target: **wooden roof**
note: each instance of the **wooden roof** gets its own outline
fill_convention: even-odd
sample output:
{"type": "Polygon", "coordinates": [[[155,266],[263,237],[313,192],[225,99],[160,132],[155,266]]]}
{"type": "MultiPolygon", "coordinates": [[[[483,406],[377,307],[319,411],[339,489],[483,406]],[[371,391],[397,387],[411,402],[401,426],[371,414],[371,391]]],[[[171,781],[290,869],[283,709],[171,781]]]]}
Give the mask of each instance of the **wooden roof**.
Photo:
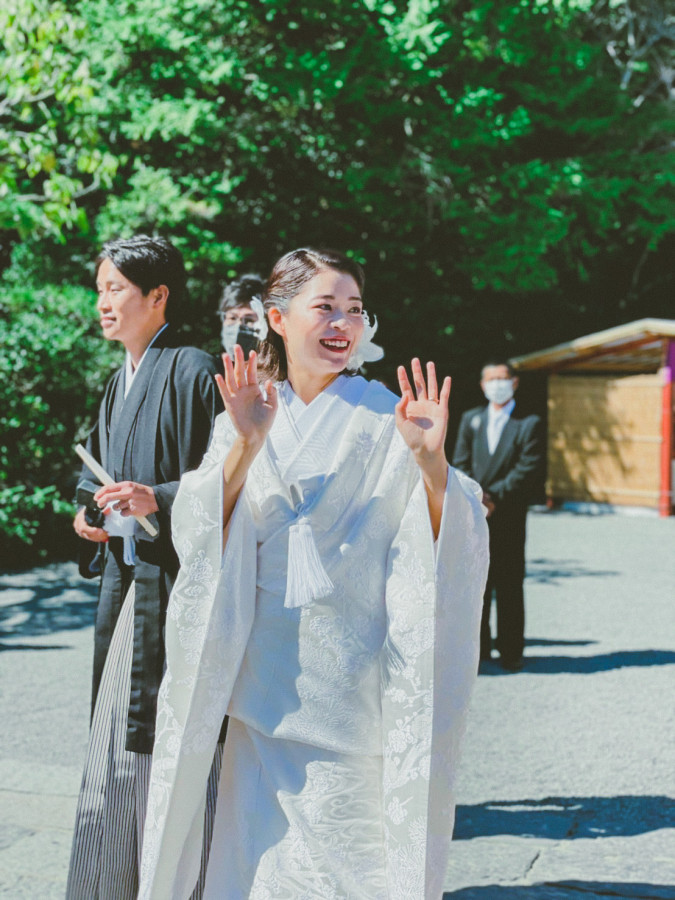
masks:
{"type": "Polygon", "coordinates": [[[512,364],[518,371],[555,370],[598,372],[655,372],[664,364],[664,355],[668,340],[675,340],[675,320],[655,319],[643,319],[595,333],[539,351],[510,359],[512,364]]]}

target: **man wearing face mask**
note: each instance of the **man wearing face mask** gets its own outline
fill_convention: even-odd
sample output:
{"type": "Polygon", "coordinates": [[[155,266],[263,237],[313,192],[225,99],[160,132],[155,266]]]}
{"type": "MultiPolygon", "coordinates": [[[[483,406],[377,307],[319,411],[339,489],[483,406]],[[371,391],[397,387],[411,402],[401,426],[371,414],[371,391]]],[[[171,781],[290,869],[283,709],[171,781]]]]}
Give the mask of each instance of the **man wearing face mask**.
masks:
{"type": "Polygon", "coordinates": [[[481,660],[491,659],[492,639],[490,628],[490,613],[493,591],[496,597],[497,613],[497,632],[496,643],[502,667],[509,671],[519,671],[523,666],[524,630],[524,597],[526,516],[527,508],[542,460],[541,421],[537,415],[521,416],[517,411],[514,396],[519,381],[509,363],[500,360],[488,362],[482,369],[481,387],[488,402],[488,406],[471,409],[462,415],[452,464],[478,481],[484,491],[484,503],[487,508],[490,533],[490,566],[481,622],[480,653],[481,660]]]}

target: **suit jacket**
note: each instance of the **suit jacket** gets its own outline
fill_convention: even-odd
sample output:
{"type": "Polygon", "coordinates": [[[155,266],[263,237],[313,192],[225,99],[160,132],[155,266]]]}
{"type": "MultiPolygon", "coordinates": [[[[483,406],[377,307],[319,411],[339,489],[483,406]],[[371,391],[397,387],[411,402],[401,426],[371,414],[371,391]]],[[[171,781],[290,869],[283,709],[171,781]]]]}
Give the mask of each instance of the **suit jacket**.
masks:
{"type": "MultiPolygon", "coordinates": [[[[129,480],[153,487],[159,511],[148,517],[159,530],[155,539],[142,530],[136,537],[136,566],[130,567],[123,562],[123,539],[111,537],[107,545],[81,541],[80,571],[91,578],[92,556],[98,555],[102,579],[96,619],[92,711],[100,683],[103,667],[124,598],[131,582],[135,581],[134,641],[126,743],[128,751],[152,753],[157,695],[164,668],[164,629],[167,601],[180,565],[171,541],[171,509],[182,473],[199,466],[209,443],[215,417],[223,408],[213,376],[218,369],[213,357],[193,347],[176,347],[170,325],[148,350],[124,400],[124,366],[115,373],[107,385],[99,412],[98,422],[88,438],[88,449],[116,481],[129,480]]],[[[91,480],[91,474],[84,468],[80,484],[91,480]]]]}
{"type": "Polygon", "coordinates": [[[460,423],[452,464],[476,480],[495,502],[495,513],[510,511],[524,515],[534,491],[542,463],[543,447],[540,418],[535,415],[521,416],[516,405],[506,424],[494,453],[489,453],[487,438],[488,406],[473,408],[464,413],[460,423]]]}

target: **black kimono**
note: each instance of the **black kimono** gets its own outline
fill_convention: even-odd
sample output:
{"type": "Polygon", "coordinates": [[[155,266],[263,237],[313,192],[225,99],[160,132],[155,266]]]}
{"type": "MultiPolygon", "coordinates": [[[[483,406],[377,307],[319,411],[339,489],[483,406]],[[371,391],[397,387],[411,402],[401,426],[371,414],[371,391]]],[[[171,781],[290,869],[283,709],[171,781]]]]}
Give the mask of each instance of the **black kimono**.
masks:
{"type": "MultiPolygon", "coordinates": [[[[171,509],[182,473],[198,466],[208,446],[215,417],[223,408],[213,376],[219,370],[213,357],[195,348],[175,346],[170,325],[150,345],[125,400],[124,395],[125,368],[118,370],[109,381],[100,407],[98,424],[89,435],[88,449],[116,481],[132,481],[153,487],[159,511],[148,517],[158,530],[156,539],[141,530],[135,537],[136,566],[123,563],[123,538],[111,537],[107,545],[82,541],[80,571],[91,578],[99,560],[102,579],[96,619],[92,710],[95,703],[106,656],[124,599],[131,584],[135,580],[134,641],[127,729],[126,750],[151,754],[153,746],[157,695],[164,668],[164,622],[169,595],[179,567],[171,539],[171,509]]],[[[81,484],[92,480],[85,468],[81,484]]]]}

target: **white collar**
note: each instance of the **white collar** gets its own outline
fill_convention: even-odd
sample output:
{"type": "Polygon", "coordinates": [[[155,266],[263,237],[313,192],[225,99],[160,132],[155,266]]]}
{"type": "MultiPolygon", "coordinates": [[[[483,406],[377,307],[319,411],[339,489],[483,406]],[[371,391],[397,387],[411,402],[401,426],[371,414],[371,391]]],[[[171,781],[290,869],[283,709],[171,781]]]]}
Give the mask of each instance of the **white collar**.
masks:
{"type": "Polygon", "coordinates": [[[304,403],[298,395],[294,391],[289,380],[287,379],[277,385],[277,389],[283,394],[287,404],[291,408],[304,409],[308,408],[320,397],[332,396],[340,392],[348,376],[340,374],[308,404],[304,403]]]}
{"type": "Polygon", "coordinates": [[[147,346],[137,366],[134,368],[130,353],[127,350],[125,364],[125,385],[124,389],[125,397],[127,396],[134,378],[143,362],[148,351],[161,333],[167,328],[169,323],[167,321],[155,334],[147,346]]]}
{"type": "Polygon", "coordinates": [[[492,402],[489,403],[488,408],[488,415],[490,419],[495,419],[505,417],[509,417],[515,407],[515,399],[513,398],[503,407],[499,408],[495,408],[492,402]]]}

